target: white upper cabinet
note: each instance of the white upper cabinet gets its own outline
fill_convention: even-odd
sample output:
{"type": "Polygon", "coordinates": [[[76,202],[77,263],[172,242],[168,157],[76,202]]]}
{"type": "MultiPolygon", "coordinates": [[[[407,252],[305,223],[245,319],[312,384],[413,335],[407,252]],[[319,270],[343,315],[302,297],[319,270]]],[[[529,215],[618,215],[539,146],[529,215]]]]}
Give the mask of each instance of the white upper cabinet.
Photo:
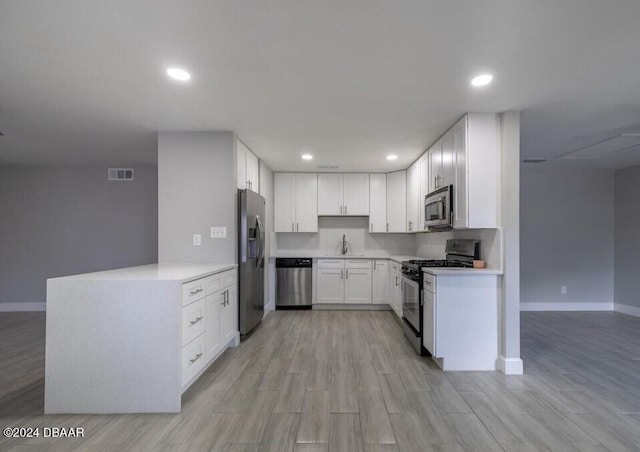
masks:
{"type": "Polygon", "coordinates": [[[343,179],[342,174],[319,173],[318,176],[318,215],[343,215],[343,179]]]}
{"type": "Polygon", "coordinates": [[[318,232],[318,210],[317,206],[318,194],[318,182],[316,173],[297,173],[295,176],[295,212],[296,232],[318,232]]]}
{"type": "Polygon", "coordinates": [[[420,164],[418,160],[407,170],[407,198],[406,196],[407,204],[406,210],[407,220],[407,231],[412,232],[420,230],[419,227],[420,215],[419,217],[421,203],[420,200],[420,164]]]}
{"type": "Polygon", "coordinates": [[[274,232],[295,232],[295,224],[296,220],[295,211],[295,173],[275,173],[274,178],[274,232]]]}
{"type": "Polygon", "coordinates": [[[239,189],[248,189],[257,193],[259,193],[259,161],[256,155],[251,152],[240,140],[236,139],[237,159],[237,181],[239,189]]]}
{"type": "Polygon", "coordinates": [[[344,189],[344,215],[353,215],[364,216],[369,215],[369,174],[359,174],[345,173],[343,185],[344,189]]]}
{"type": "Polygon", "coordinates": [[[426,230],[424,223],[425,222],[424,215],[424,201],[426,196],[430,191],[429,178],[430,180],[430,164],[429,153],[427,152],[419,159],[420,165],[420,185],[419,208],[419,222],[417,230],[422,231],[426,230]]]}
{"type": "Polygon", "coordinates": [[[275,201],[274,212],[274,232],[317,232],[318,228],[317,195],[317,175],[313,173],[274,173],[274,197],[275,201]]]}
{"type": "Polygon", "coordinates": [[[370,223],[369,232],[387,232],[389,225],[387,221],[387,174],[370,174],[370,186],[369,221],[370,223]]]}
{"type": "Polygon", "coordinates": [[[439,182],[442,177],[442,138],[435,143],[435,144],[430,147],[428,151],[429,167],[429,188],[427,193],[434,191],[439,188],[439,182]]]}
{"type": "Polygon", "coordinates": [[[449,131],[442,139],[442,152],[441,161],[442,163],[441,176],[438,182],[437,188],[441,188],[455,183],[455,141],[453,131],[449,131]]]}
{"type": "Polygon", "coordinates": [[[451,130],[455,138],[456,172],[454,207],[454,228],[498,228],[499,193],[499,169],[500,161],[498,135],[499,125],[498,115],[491,113],[470,113],[461,119],[451,130]]]}
{"type": "Polygon", "coordinates": [[[464,228],[468,227],[467,181],[466,142],[467,121],[465,117],[457,123],[452,129],[452,133],[454,144],[455,174],[453,204],[453,228],[464,228]]]}
{"type": "Polygon", "coordinates": [[[369,174],[362,174],[346,173],[342,174],[320,173],[318,176],[318,215],[335,216],[343,215],[358,216],[365,216],[369,215],[369,174]]]}
{"type": "Polygon", "coordinates": [[[407,205],[406,201],[407,197],[407,182],[406,171],[398,171],[386,174],[386,220],[388,232],[407,232],[407,205]]]}

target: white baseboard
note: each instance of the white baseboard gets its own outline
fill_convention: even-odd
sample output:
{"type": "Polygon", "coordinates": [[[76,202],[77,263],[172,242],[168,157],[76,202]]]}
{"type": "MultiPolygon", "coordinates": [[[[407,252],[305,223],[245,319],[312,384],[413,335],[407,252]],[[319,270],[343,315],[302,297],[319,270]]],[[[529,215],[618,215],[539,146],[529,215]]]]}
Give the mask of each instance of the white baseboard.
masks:
{"type": "Polygon", "coordinates": [[[640,317],[640,308],[632,306],[616,303],[614,305],[614,309],[617,313],[618,312],[633,316],[640,317]]]}
{"type": "Polygon", "coordinates": [[[523,363],[522,359],[518,358],[506,358],[503,356],[499,356],[496,362],[496,368],[501,372],[507,375],[523,375],[523,363]]]}
{"type": "Polygon", "coordinates": [[[26,302],[22,303],[0,303],[0,312],[23,312],[42,311],[46,311],[46,303],[42,302],[26,302]]]}
{"type": "Polygon", "coordinates": [[[614,311],[614,304],[611,302],[524,302],[520,304],[520,311],[614,311]]]}

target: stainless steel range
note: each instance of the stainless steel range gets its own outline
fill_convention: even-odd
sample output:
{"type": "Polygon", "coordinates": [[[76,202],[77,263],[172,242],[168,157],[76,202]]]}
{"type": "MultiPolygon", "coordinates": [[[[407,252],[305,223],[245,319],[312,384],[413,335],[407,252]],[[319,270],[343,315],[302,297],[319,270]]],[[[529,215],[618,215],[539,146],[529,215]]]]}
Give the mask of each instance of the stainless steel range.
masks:
{"type": "Polygon", "coordinates": [[[451,239],[446,241],[446,258],[442,260],[411,260],[402,262],[403,325],[404,333],[418,353],[422,355],[430,354],[422,345],[423,317],[423,275],[422,268],[426,267],[439,268],[452,267],[473,268],[473,259],[479,259],[480,251],[480,242],[476,240],[458,239],[451,239]]]}

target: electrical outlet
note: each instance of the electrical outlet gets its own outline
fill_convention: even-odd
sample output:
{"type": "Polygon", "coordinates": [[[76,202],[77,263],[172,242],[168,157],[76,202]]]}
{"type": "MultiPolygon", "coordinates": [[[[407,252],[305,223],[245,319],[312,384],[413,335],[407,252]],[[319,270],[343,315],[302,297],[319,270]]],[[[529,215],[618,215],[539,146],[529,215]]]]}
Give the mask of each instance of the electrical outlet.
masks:
{"type": "Polygon", "coordinates": [[[201,243],[202,239],[201,234],[193,234],[193,246],[201,246],[201,243]]]}
{"type": "Polygon", "coordinates": [[[567,293],[567,287],[565,286],[561,286],[561,294],[563,294],[563,295],[567,293]]]}
{"type": "Polygon", "coordinates": [[[227,237],[227,234],[226,227],[211,227],[210,230],[210,238],[216,239],[223,239],[227,237]]]}

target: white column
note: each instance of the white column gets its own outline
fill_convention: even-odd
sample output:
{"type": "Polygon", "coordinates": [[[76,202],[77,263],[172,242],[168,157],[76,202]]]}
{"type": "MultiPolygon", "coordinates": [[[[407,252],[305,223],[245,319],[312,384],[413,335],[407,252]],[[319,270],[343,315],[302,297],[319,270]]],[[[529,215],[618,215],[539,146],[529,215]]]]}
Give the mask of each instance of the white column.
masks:
{"type": "Polygon", "coordinates": [[[523,374],[523,363],[520,357],[520,227],[519,223],[520,213],[520,111],[508,111],[501,114],[500,129],[501,163],[500,215],[502,230],[503,274],[500,293],[500,354],[497,367],[506,374],[523,374]]]}

